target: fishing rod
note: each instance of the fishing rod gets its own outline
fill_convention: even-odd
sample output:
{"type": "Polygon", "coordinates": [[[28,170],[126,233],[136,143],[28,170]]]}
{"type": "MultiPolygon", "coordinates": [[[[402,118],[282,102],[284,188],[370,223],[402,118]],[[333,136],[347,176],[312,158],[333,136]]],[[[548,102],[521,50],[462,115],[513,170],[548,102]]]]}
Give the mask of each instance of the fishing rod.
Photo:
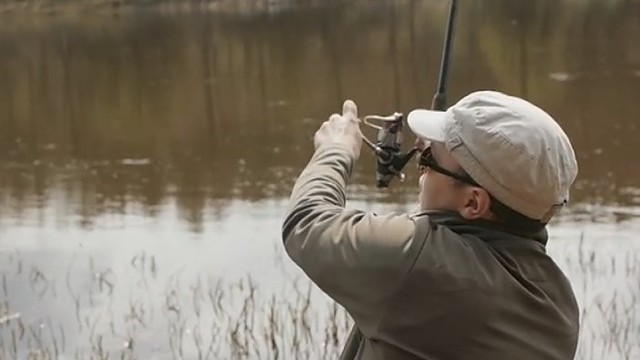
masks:
{"type": "MultiPolygon", "coordinates": [[[[402,113],[397,112],[388,116],[379,116],[375,115],[365,116],[364,123],[369,126],[378,129],[378,135],[376,143],[372,142],[363,135],[362,137],[365,144],[374,151],[377,160],[376,175],[377,187],[386,188],[394,177],[399,177],[401,181],[404,179],[403,168],[418,150],[415,146],[408,153],[402,153],[402,131],[405,120],[402,113]],[[380,121],[379,125],[372,123],[372,121],[380,121]]],[[[441,111],[445,110],[447,102],[447,83],[451,59],[450,55],[452,47],[455,18],[457,10],[457,0],[451,0],[443,48],[439,77],[436,92],[432,100],[431,109],[441,111]]],[[[358,328],[354,326],[345,345],[342,359],[355,359],[364,336],[358,328]]]]}
{"type": "MultiPolygon", "coordinates": [[[[402,153],[402,130],[406,121],[403,113],[396,112],[388,116],[369,115],[364,117],[364,123],[369,126],[378,130],[376,143],[372,142],[363,135],[362,137],[365,144],[372,149],[376,156],[376,187],[381,188],[386,188],[394,177],[398,177],[402,181],[406,177],[401,171],[411,159],[419,150],[415,146],[406,153],[402,153]]],[[[451,0],[443,47],[439,76],[436,92],[432,100],[431,109],[445,111],[447,103],[447,84],[451,59],[450,55],[453,41],[455,19],[457,10],[457,0],[451,0]]]]}
{"type": "Polygon", "coordinates": [[[449,14],[443,47],[440,71],[437,90],[432,101],[432,109],[442,111],[446,110],[447,102],[447,86],[450,64],[450,56],[453,39],[455,18],[457,11],[457,0],[452,0],[450,7],[449,14]]]}

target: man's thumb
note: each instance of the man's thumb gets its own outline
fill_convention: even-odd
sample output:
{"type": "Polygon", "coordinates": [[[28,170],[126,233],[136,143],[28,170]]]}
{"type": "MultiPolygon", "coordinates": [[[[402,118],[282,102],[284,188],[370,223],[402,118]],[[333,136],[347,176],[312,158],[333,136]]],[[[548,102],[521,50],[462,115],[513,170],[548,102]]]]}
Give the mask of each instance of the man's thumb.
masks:
{"type": "Polygon", "coordinates": [[[344,117],[352,121],[358,121],[358,113],[357,106],[354,101],[350,100],[346,100],[343,105],[343,117],[344,117]]]}

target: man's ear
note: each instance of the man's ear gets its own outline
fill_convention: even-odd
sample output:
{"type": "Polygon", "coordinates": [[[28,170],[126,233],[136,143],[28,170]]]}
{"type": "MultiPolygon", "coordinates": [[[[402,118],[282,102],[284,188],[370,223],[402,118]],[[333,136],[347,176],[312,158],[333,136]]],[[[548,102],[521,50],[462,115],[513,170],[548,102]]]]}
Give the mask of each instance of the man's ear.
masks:
{"type": "Polygon", "coordinates": [[[462,204],[458,210],[459,214],[464,218],[469,220],[480,219],[491,219],[493,216],[490,209],[491,199],[487,191],[479,187],[471,186],[465,189],[464,200],[460,203],[462,204]]]}

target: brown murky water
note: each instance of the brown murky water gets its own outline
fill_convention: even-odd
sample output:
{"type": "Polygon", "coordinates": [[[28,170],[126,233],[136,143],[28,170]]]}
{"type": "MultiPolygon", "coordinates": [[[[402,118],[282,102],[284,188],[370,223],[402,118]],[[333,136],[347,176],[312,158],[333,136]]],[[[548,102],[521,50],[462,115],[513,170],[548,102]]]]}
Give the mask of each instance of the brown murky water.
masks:
{"type": "MultiPolygon", "coordinates": [[[[428,106],[435,88],[448,1],[357,2],[347,6],[281,9],[259,14],[163,14],[142,11],[117,15],[47,16],[5,15],[0,19],[0,263],[3,279],[0,306],[0,358],[26,358],[29,353],[76,359],[109,352],[112,357],[157,358],[272,358],[290,353],[320,359],[336,352],[349,322],[314,288],[307,294],[307,285],[280,249],[280,226],[291,184],[312,153],[312,132],[349,97],[357,101],[362,114],[388,114],[428,106]],[[326,333],[326,322],[339,325],[333,333],[326,333]]],[[[490,88],[529,98],[555,116],[573,140],[581,168],[570,208],[553,224],[550,251],[571,278],[583,310],[583,329],[578,359],[628,359],[640,356],[640,240],[640,168],[633,163],[640,148],[637,104],[640,99],[640,3],[636,1],[462,1],[460,5],[449,94],[451,102],[476,89],[490,88]]],[[[407,181],[382,192],[374,187],[373,156],[364,149],[350,189],[350,207],[363,207],[377,211],[413,211],[416,193],[416,175],[409,169],[407,181]]]]}

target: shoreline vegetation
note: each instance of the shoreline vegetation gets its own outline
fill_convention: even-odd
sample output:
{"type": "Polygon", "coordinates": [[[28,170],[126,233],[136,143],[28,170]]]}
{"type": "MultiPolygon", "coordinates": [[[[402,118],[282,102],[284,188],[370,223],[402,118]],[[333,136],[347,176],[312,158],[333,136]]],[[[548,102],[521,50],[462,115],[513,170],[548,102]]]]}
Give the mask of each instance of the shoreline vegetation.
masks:
{"type": "MultiPolygon", "coordinates": [[[[174,359],[317,359],[338,358],[353,322],[343,308],[323,295],[308,280],[285,275],[281,289],[275,289],[250,276],[229,279],[194,269],[165,267],[166,262],[159,253],[138,253],[126,261],[111,264],[94,255],[73,256],[55,271],[26,253],[16,251],[0,255],[0,267],[3,271],[0,302],[0,359],[139,359],[143,358],[174,359]],[[54,313],[39,311],[48,307],[57,308],[54,313]]],[[[610,360],[637,359],[639,354],[640,288],[636,286],[609,288],[612,282],[620,281],[629,284],[640,276],[640,260],[637,253],[616,254],[591,247],[584,231],[576,241],[578,250],[555,255],[573,277],[572,283],[581,308],[580,340],[575,360],[605,359],[610,360]]]]}
{"type": "MultiPolygon", "coordinates": [[[[238,15],[254,15],[279,13],[300,8],[335,6],[340,4],[359,5],[365,5],[375,2],[370,0],[235,0],[8,0],[0,2],[0,16],[15,15],[74,15],[90,13],[117,14],[141,11],[170,12],[205,12],[224,13],[238,15]]],[[[633,0],[564,0],[563,2],[586,7],[610,8],[620,5],[638,5],[640,2],[633,0]]],[[[379,0],[378,3],[394,3],[403,1],[387,0],[379,0]]]]}
{"type": "Polygon", "coordinates": [[[334,5],[339,4],[343,0],[329,0],[325,1],[319,0],[17,0],[15,1],[4,1],[0,3],[0,16],[5,16],[13,14],[28,15],[68,15],[90,13],[116,14],[140,11],[173,12],[208,12],[238,14],[255,14],[276,13],[297,8],[302,6],[307,7],[334,5]]]}

